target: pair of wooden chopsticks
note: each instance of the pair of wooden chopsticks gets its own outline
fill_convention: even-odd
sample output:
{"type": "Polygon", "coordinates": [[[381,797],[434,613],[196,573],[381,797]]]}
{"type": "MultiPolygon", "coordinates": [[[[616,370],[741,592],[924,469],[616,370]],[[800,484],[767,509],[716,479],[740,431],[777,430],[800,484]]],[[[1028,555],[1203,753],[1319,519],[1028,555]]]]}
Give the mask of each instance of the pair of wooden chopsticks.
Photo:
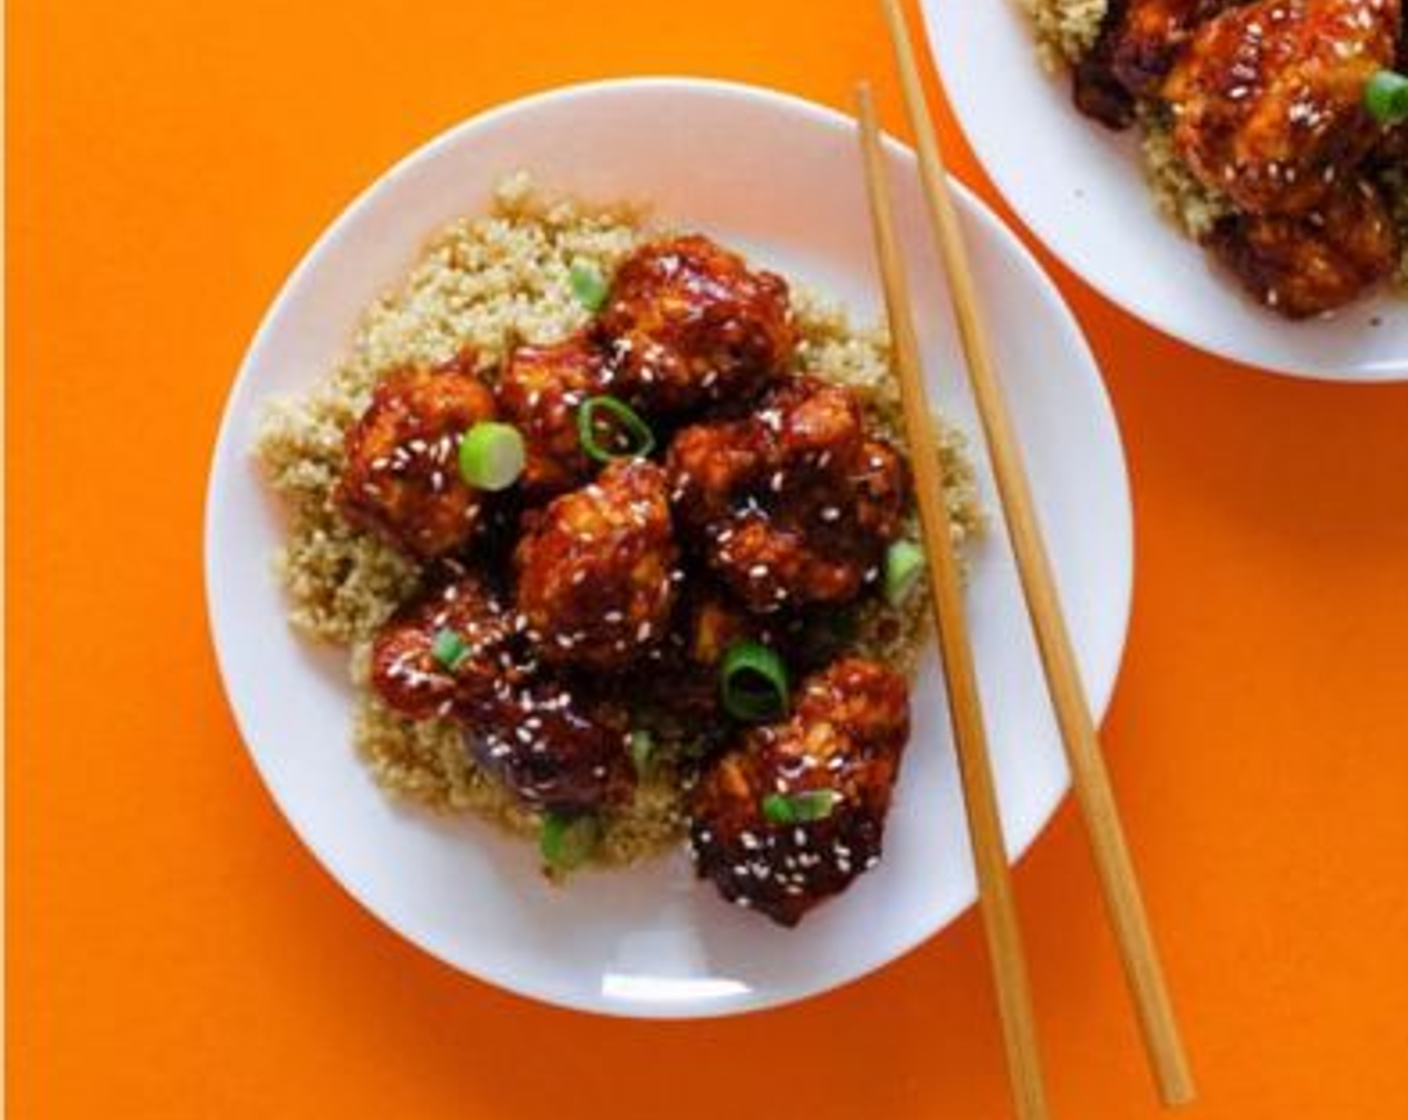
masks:
{"type": "MultiPolygon", "coordinates": [[[[1015,434],[1001,392],[982,319],[979,298],[956,215],[933,123],[923,94],[913,44],[898,0],[882,0],[911,125],[917,139],[921,176],[937,243],[946,269],[953,306],[1032,625],[1098,875],[1162,1101],[1170,1106],[1193,1100],[1194,1087],[1060,605],[1015,434]]],[[[879,130],[869,88],[862,83],[857,97],[867,187],[915,476],[935,614],[985,926],[1017,1111],[1022,1120],[1042,1120],[1048,1115],[1025,964],[999,820],[982,713],[944,493],[944,480],[934,441],[905,274],[891,211],[879,130]]]]}

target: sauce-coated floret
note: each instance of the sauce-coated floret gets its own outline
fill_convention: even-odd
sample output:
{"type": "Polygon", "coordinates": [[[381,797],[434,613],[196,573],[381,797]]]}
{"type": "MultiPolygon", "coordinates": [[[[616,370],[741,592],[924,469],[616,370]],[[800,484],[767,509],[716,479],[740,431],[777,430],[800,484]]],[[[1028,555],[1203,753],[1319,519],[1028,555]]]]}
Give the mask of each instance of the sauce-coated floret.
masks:
{"type": "Polygon", "coordinates": [[[753,611],[764,612],[810,604],[847,602],[877,578],[884,546],[899,536],[908,487],[902,462],[890,445],[867,436],[859,402],[852,391],[811,378],[796,378],[770,393],[756,413],[742,420],[697,425],[679,432],[668,455],[672,503],[688,540],[734,594],[753,611]]]}
{"type": "Polygon", "coordinates": [[[712,879],[725,899],[761,911],[782,925],[793,926],[810,908],[841,891],[880,859],[885,822],[909,726],[907,685],[901,676],[871,661],[848,657],[806,680],[799,690],[794,715],[783,723],[755,728],[732,750],[720,757],[701,777],[692,802],[691,844],[700,876],[712,879]]]}
{"type": "Polygon", "coordinates": [[[677,414],[720,402],[741,402],[752,398],[783,373],[795,350],[796,338],[786,281],[771,272],[750,269],[744,259],[701,236],[686,236],[644,245],[620,265],[600,317],[600,327],[609,345],[614,370],[611,390],[649,413],[677,414]]]}
{"type": "Polygon", "coordinates": [[[345,467],[334,497],[349,522],[378,535],[416,558],[433,559],[459,552],[470,542],[480,522],[482,496],[461,480],[457,460],[460,439],[474,423],[494,417],[496,407],[491,392],[475,375],[469,355],[433,369],[407,367],[388,374],[374,389],[371,405],[345,435],[345,467]]]}
{"type": "Polygon", "coordinates": [[[602,390],[603,352],[589,333],[580,333],[548,346],[522,346],[509,356],[497,387],[498,402],[504,419],[518,428],[526,443],[526,463],[519,487],[531,499],[546,498],[573,488],[590,477],[594,465],[582,449],[577,428],[578,407],[589,397],[602,390]]]}
{"type": "Polygon", "coordinates": [[[555,809],[590,809],[623,801],[633,785],[627,750],[627,713],[548,675],[533,656],[523,622],[473,576],[460,576],[434,587],[387,623],[373,641],[370,682],[387,706],[410,719],[442,718],[455,721],[463,728],[467,747],[480,765],[496,776],[528,806],[555,809]]]}
{"type": "Polygon", "coordinates": [[[1097,39],[1074,67],[1074,94],[1076,105],[1085,114],[1116,130],[1130,126],[1136,119],[1136,98],[1156,97],[1166,77],[1197,27],[1238,0],[1109,0],[1097,39]]]}
{"type": "Polygon", "coordinates": [[[527,632],[547,662],[596,670],[618,670],[630,665],[664,639],[675,600],[677,559],[663,470],[647,460],[613,462],[593,483],[556,499],[544,509],[528,515],[525,532],[513,557],[517,578],[517,608],[527,619],[527,632]]]}
{"type": "Polygon", "coordinates": [[[1208,240],[1213,251],[1240,279],[1255,297],[1287,317],[1297,319],[1321,314],[1345,305],[1393,274],[1401,259],[1400,240],[1387,207],[1377,189],[1365,179],[1348,180],[1310,212],[1301,215],[1231,216],[1217,223],[1208,240]]]}
{"type": "Polygon", "coordinates": [[[1365,86],[1375,73],[1394,64],[1400,14],[1399,0],[1259,0],[1229,9],[1201,25],[1186,46],[1161,91],[1174,113],[1174,145],[1180,157],[1205,184],[1226,195],[1247,214],[1304,214],[1319,206],[1359,165],[1378,140],[1380,129],[1365,108],[1365,86]]]}

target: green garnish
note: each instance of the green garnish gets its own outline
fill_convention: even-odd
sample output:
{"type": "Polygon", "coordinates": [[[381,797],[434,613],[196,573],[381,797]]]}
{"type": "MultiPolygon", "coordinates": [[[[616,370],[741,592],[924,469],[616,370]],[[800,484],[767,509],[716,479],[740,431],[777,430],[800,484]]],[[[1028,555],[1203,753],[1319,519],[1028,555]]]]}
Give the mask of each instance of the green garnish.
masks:
{"type": "Polygon", "coordinates": [[[1376,72],[1366,85],[1364,93],[1364,104],[1371,116],[1382,125],[1394,125],[1408,119],[1408,76],[1392,70],[1385,69],[1376,72]]]}
{"type": "Polygon", "coordinates": [[[595,313],[604,305],[609,289],[609,285],[599,270],[593,264],[579,260],[574,261],[570,269],[569,282],[575,298],[588,312],[595,313]]]}
{"type": "Polygon", "coordinates": [[[787,671],[781,658],[771,649],[755,641],[744,640],[733,643],[724,654],[721,666],[721,690],[723,705],[730,715],[747,722],[759,722],[785,716],[788,710],[789,687],[787,671]]]}
{"type": "Polygon", "coordinates": [[[638,777],[645,777],[651,766],[656,746],[654,735],[647,729],[637,729],[630,732],[629,748],[632,761],[638,777]]]}
{"type": "Polygon", "coordinates": [[[577,409],[577,427],[579,440],[584,450],[592,459],[603,463],[647,456],[656,446],[655,436],[648,424],[626,403],[608,394],[588,397],[577,409]],[[611,446],[603,446],[603,440],[609,441],[611,446]]]}
{"type": "Polygon", "coordinates": [[[925,554],[921,546],[911,540],[900,540],[891,544],[886,552],[884,571],[884,593],[887,603],[893,607],[899,607],[908,599],[917,585],[926,565],[925,554]]]}
{"type": "Polygon", "coordinates": [[[469,651],[462,637],[451,629],[440,629],[433,638],[431,652],[436,662],[449,671],[454,672],[465,657],[469,656],[469,651]]]}
{"type": "Polygon", "coordinates": [[[600,822],[591,814],[571,815],[549,811],[543,816],[539,838],[540,852],[548,868],[555,871],[568,871],[580,866],[592,854],[600,837],[600,822]]]}
{"type": "Polygon", "coordinates": [[[467,484],[477,489],[488,491],[500,491],[513,484],[523,471],[526,455],[523,437],[514,426],[498,422],[481,422],[475,424],[464,434],[459,447],[459,468],[462,477],[467,484]]]}
{"type": "Polygon", "coordinates": [[[839,794],[827,789],[817,789],[788,794],[771,794],[764,798],[762,804],[763,815],[769,822],[777,824],[792,824],[823,820],[830,816],[839,798],[839,794]]]}

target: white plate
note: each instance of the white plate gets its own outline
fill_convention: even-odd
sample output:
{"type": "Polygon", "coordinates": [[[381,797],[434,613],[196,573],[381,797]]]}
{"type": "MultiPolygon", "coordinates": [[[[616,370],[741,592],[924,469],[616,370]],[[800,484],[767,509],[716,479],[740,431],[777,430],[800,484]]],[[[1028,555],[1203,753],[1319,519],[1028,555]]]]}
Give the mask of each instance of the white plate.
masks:
{"type": "Polygon", "coordinates": [[[1346,381],[1390,381],[1408,378],[1408,301],[1387,295],[1353,304],[1332,318],[1292,324],[1248,299],[1239,284],[1159,214],[1143,178],[1134,133],[1113,134],[1079,114],[1072,105],[1068,74],[1048,75],[1038,63],[1029,19],[1018,0],[922,0],[942,82],[962,128],[988,174],[1024,223],[1069,267],[1104,296],[1157,329],[1220,356],[1282,373],[1346,381]]]}
{"type": "MultiPolygon", "coordinates": [[[[882,866],[790,933],[727,905],[694,879],[683,853],[627,873],[590,873],[556,890],[537,875],[535,850],[475,820],[448,822],[390,804],[374,786],[348,745],[352,700],[341,656],[311,648],[291,635],[269,566],[282,521],[250,458],[262,400],[271,394],[306,389],[338,359],[363,308],[407,268],[428,236],[456,216],[483,211],[500,176],[529,168],[542,183],[597,199],[651,198],[664,221],[700,228],[846,300],[863,321],[878,315],[878,297],[855,137],[846,118],[802,101],[745,87],[687,80],[643,80],[576,87],[509,105],[456,128],[391,170],[332,226],[286,283],[248,354],[228,404],[214,460],[207,505],[206,566],[209,612],[225,685],[244,739],[267,786],[299,836],[344,887],[382,920],[426,951],[482,979],[550,1003],[633,1016],[703,1016],[781,1004],[859,977],[923,941],[973,902],[975,890],[940,684],[932,655],[914,697],[914,727],[882,866]]],[[[1071,623],[1076,649],[1097,710],[1104,712],[1121,656],[1131,589],[1132,541],[1127,481],[1115,421],[1088,349],[1052,284],[991,214],[965,194],[961,206],[1071,623]]],[[[1068,782],[1001,527],[975,557],[971,611],[1006,831],[1014,851],[1024,850],[1053,812],[1068,782]]],[[[958,355],[909,152],[890,146],[901,228],[913,264],[931,382],[938,403],[972,432],[976,430],[968,396],[958,389],[958,355]]],[[[984,466],[981,489],[991,508],[993,489],[984,466]]]]}

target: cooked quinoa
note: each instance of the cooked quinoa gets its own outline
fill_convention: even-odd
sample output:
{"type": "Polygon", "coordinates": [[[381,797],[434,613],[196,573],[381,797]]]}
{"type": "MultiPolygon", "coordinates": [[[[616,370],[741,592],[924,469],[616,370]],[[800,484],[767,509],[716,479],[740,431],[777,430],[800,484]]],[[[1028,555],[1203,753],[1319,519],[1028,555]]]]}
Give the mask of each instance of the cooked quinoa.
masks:
{"type": "Polygon", "coordinates": [[[1230,200],[1210,189],[1191,173],[1174,151],[1171,125],[1166,116],[1143,108],[1139,118],[1141,152],[1145,176],[1161,212],[1191,238],[1201,240],[1210,233],[1219,219],[1233,212],[1230,200]]]}
{"type": "Polygon", "coordinates": [[[1064,65],[1074,65],[1094,44],[1107,10],[1107,0],[1020,0],[1028,11],[1035,29],[1039,55],[1046,66],[1054,71],[1064,65]]]}
{"type": "MultiPolygon", "coordinates": [[[[379,539],[344,522],[332,496],[343,465],[343,432],[366,408],[376,381],[397,367],[438,364],[472,347],[483,377],[491,383],[505,357],[520,343],[549,343],[582,327],[590,317],[572,292],[568,274],[579,261],[608,276],[640,241],[665,231],[649,228],[640,207],[596,207],[544,196],[521,174],[500,184],[488,216],[458,221],[435,237],[398,287],[372,305],[358,329],[346,359],[305,395],[271,402],[256,451],[269,481],[290,512],[289,539],[274,561],[287,596],[290,624],[308,638],[348,649],[357,699],[354,744],[376,781],[389,793],[444,813],[474,812],[523,835],[536,834],[541,820],[474,763],[453,723],[408,721],[387,708],[369,687],[369,644],[381,624],[417,590],[417,567],[379,539]]],[[[903,448],[898,388],[888,365],[888,342],[882,331],[852,329],[840,307],[794,286],[793,304],[802,340],[796,357],[800,367],[856,389],[878,431],[903,448]]],[[[609,864],[628,864],[679,844],[686,832],[684,760],[692,744],[671,740],[668,726],[656,731],[665,748],[627,807],[606,814],[595,858],[609,864]]],[[[893,610],[872,594],[856,613],[857,651],[910,673],[925,637],[924,596],[915,594],[905,610],[893,610]]],[[[941,421],[936,427],[942,462],[952,484],[949,501],[957,547],[983,527],[962,435],[941,421]]]]}

